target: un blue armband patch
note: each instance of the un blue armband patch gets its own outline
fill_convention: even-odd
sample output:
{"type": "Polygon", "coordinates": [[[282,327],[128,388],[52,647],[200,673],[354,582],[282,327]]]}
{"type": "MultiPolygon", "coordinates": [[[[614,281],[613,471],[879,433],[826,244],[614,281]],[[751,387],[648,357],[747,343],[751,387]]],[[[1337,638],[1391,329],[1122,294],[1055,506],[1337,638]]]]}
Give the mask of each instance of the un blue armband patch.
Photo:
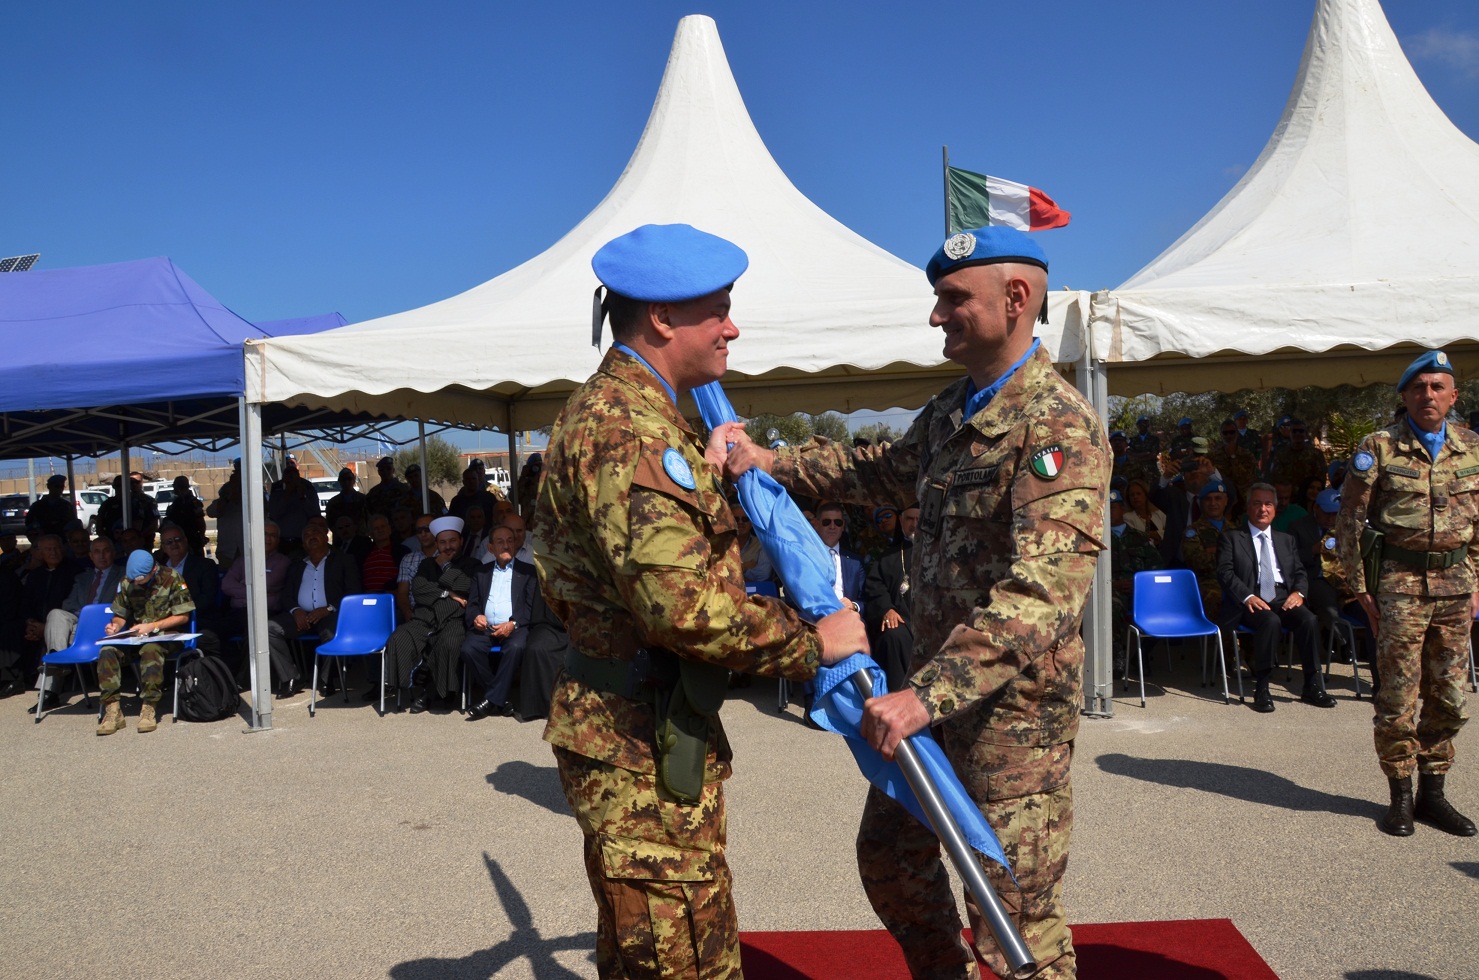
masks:
{"type": "Polygon", "coordinates": [[[1361,451],[1356,454],[1352,460],[1352,467],[1358,472],[1364,473],[1370,470],[1375,464],[1375,459],[1369,452],[1361,451]]]}

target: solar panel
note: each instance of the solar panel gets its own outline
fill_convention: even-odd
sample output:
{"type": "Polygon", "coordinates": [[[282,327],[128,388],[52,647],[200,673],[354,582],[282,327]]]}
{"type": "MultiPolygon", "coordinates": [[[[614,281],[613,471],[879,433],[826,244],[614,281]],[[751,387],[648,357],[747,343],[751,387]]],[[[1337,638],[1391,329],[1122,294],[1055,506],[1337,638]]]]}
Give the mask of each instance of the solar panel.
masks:
{"type": "Polygon", "coordinates": [[[39,253],[17,256],[0,259],[0,273],[28,271],[39,257],[39,253]]]}

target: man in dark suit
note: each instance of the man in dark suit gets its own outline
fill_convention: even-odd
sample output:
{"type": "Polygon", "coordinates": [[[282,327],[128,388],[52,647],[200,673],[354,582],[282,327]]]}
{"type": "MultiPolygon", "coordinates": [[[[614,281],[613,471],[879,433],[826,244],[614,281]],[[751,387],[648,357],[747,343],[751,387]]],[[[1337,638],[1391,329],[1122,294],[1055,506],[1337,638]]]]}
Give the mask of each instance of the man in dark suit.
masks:
{"type": "Polygon", "coordinates": [[[912,504],[900,514],[899,525],[903,540],[898,547],[879,556],[866,571],[864,589],[865,621],[871,637],[873,658],[886,673],[889,691],[903,690],[909,674],[914,642],[914,636],[910,618],[910,587],[909,567],[913,541],[919,518],[919,508],[912,504]]]}
{"type": "Polygon", "coordinates": [[[476,721],[489,715],[508,715],[513,713],[508,703],[510,690],[520,668],[528,642],[538,584],[536,568],[514,558],[516,533],[511,529],[500,525],[490,535],[488,549],[495,561],[483,565],[474,577],[465,611],[467,632],[460,651],[461,657],[475,676],[472,687],[485,693],[483,698],[469,710],[467,721],[476,721]]]}
{"type": "Polygon", "coordinates": [[[326,521],[320,516],[311,519],[303,528],[302,543],[306,556],[289,565],[280,595],[285,611],[270,618],[268,624],[270,661],[284,697],[301,690],[302,672],[291,656],[288,639],[314,632],[322,642],[332,639],[337,625],[337,612],[345,596],[361,592],[360,568],[348,556],[330,550],[326,521]]]}
{"type": "Polygon", "coordinates": [[[161,528],[161,553],[156,555],[157,562],[168,567],[185,582],[195,606],[195,631],[201,633],[196,645],[208,654],[220,655],[220,633],[225,627],[219,604],[220,570],[215,562],[191,550],[192,541],[188,529],[167,521],[161,528]]]}
{"type": "Polygon", "coordinates": [[[839,545],[845,530],[845,514],[841,504],[825,503],[817,511],[818,532],[823,542],[832,554],[836,573],[834,584],[839,598],[851,601],[854,609],[860,611],[864,592],[864,571],[861,559],[839,545]]]}
{"type": "Polygon", "coordinates": [[[1282,628],[1290,631],[1300,652],[1304,675],[1302,702],[1327,709],[1336,703],[1321,687],[1316,649],[1319,621],[1304,601],[1310,585],[1294,538],[1270,528],[1276,512],[1276,490],[1267,483],[1254,483],[1249,490],[1246,527],[1225,531],[1218,542],[1217,575],[1222,591],[1225,624],[1242,624],[1253,631],[1256,688],[1253,709],[1264,714],[1275,708],[1269,692],[1269,678],[1276,656],[1282,628]]]}

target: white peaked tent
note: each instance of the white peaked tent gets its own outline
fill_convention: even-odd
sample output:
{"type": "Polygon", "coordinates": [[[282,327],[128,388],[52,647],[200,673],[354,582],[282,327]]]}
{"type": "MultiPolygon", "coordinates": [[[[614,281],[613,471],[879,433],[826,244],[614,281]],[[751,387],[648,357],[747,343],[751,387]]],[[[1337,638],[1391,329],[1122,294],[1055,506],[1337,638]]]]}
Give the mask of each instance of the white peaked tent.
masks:
{"type": "MultiPolygon", "coordinates": [[[[734,292],[734,317],[743,332],[731,351],[725,389],[740,414],[920,406],[961,370],[942,359],[940,333],[927,325],[932,296],[921,270],[875,246],[824,213],[793,186],[766,149],[745,108],[711,18],[691,15],[681,20],[656,100],[638,146],[607,198],[551,248],[489,282],[432,305],[307,337],[270,339],[247,346],[248,397],[252,402],[344,408],[388,416],[492,425],[513,432],[551,422],[571,390],[591,374],[602,356],[590,343],[591,295],[596,285],[590,258],[603,243],[646,223],[686,223],[731,239],[748,251],[751,265],[734,292]],[[411,350],[458,350],[456,363],[404,356],[411,350]]],[[[1087,295],[1059,292],[1052,297],[1053,324],[1040,334],[1059,362],[1079,359],[1087,295]],[[1072,317],[1071,343],[1060,343],[1065,318],[1072,317]]]]}
{"type": "Polygon", "coordinates": [[[1111,391],[1122,394],[1318,384],[1393,382],[1420,347],[1446,347],[1463,378],[1475,377],[1479,364],[1479,190],[1479,147],[1452,124],[1432,100],[1404,56],[1377,0],[1319,0],[1301,65],[1281,121],[1257,161],[1232,190],[1190,230],[1119,289],[1092,297],[1094,354],[1107,363],[1111,391]]]}

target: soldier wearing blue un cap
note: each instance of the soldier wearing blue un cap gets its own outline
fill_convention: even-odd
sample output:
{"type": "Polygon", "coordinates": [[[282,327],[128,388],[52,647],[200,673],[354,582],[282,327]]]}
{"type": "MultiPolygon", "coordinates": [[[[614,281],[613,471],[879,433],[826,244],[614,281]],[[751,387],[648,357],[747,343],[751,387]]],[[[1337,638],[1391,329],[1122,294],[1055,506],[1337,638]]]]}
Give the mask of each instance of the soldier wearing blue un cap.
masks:
{"type": "Polygon", "coordinates": [[[534,552],[545,599],[568,631],[571,649],[552,695],[544,738],[553,746],[562,785],[585,839],[584,863],[598,907],[597,969],[601,976],[730,976],[740,972],[738,932],[724,850],[723,781],[730,773],[729,751],[718,716],[731,670],[809,681],[821,666],[868,647],[861,616],[848,608],[811,625],[779,600],[745,595],[735,524],[707,445],[678,409],[677,396],[724,375],[729,346],[740,334],[730,316],[730,288],[749,266],[745,252],[734,243],[684,224],[642,226],[601,246],[591,261],[597,278],[592,335],[596,345],[609,315],[614,342],[595,373],[573,394],[553,425],[537,500],[541,529],[534,552]],[[661,906],[685,924],[681,930],[654,930],[648,909],[661,906]]]}
{"type": "Polygon", "coordinates": [[[1454,365],[1443,350],[1421,353],[1402,374],[1397,385],[1407,416],[1365,438],[1352,458],[1342,489],[1336,532],[1338,550],[1350,585],[1377,633],[1377,669],[1382,685],[1375,697],[1374,735],[1379,765],[1389,781],[1390,807],[1380,822],[1381,830],[1396,836],[1413,835],[1415,817],[1457,836],[1475,836],[1475,823],[1455,810],[1445,797],[1445,779],[1455,757],[1454,740],[1465,720],[1463,683],[1471,629],[1479,599],[1479,434],[1447,422],[1457,400],[1454,365]],[[1416,798],[1411,780],[1414,770],[1418,775],[1416,798]]]}

